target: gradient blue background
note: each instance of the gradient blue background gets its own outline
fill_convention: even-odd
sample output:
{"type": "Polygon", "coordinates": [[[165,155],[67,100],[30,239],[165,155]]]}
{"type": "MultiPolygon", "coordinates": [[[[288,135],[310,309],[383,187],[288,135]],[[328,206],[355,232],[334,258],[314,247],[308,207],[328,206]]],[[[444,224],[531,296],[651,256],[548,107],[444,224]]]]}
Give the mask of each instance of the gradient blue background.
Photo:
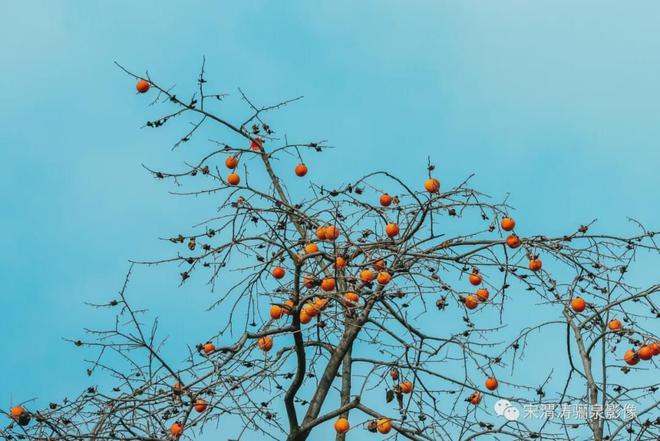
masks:
{"type": "MultiPolygon", "coordinates": [[[[654,1],[551,1],[432,1],[233,2],[63,2],[41,1],[7,2],[0,17],[0,47],[3,59],[0,75],[0,191],[2,203],[0,273],[2,282],[0,331],[4,356],[0,362],[0,406],[31,398],[58,399],[95,381],[84,376],[83,355],[59,337],[79,337],[82,327],[93,327],[111,317],[92,311],[82,303],[112,299],[120,285],[129,258],[161,257],[170,249],[156,238],[173,235],[210,212],[198,201],[175,199],[140,167],[141,162],[156,166],[177,164],[187,157],[184,150],[168,151],[179,131],[138,129],[154,113],[134,91],[134,82],[111,64],[116,60],[140,73],[147,70],[166,83],[193,86],[202,55],[206,55],[208,76],[216,87],[235,96],[239,86],[262,104],[302,94],[306,98],[277,117],[297,139],[327,139],[338,148],[309,163],[319,178],[342,182],[371,170],[388,168],[407,179],[417,179],[430,154],[444,183],[453,184],[475,172],[474,185],[499,199],[509,192],[519,220],[533,227],[528,233],[561,234],[598,217],[599,229],[632,233],[627,215],[656,228],[658,216],[660,108],[660,5],[654,1]]],[[[137,270],[133,298],[165,317],[162,327],[171,331],[172,345],[189,343],[213,329],[212,314],[200,312],[213,298],[200,282],[177,290],[177,270],[137,270]],[[177,320],[172,305],[190,310],[186,320],[177,320]]],[[[539,364],[557,354],[539,354],[539,364]]]]}

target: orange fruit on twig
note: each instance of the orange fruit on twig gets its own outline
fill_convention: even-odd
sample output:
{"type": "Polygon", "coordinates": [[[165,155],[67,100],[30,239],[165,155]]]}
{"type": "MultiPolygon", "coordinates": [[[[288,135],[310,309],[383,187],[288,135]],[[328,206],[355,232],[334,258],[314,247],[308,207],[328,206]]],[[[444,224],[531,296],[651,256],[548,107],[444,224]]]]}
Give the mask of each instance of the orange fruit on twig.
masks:
{"type": "Polygon", "coordinates": [[[503,230],[508,231],[512,231],[516,225],[515,220],[509,217],[504,217],[501,222],[501,226],[503,230]]]}
{"type": "Polygon", "coordinates": [[[213,343],[209,342],[208,342],[203,345],[203,350],[206,355],[213,353],[215,350],[215,346],[213,343]]]}
{"type": "Polygon", "coordinates": [[[617,319],[612,319],[608,324],[608,328],[613,331],[618,331],[622,329],[622,325],[621,321],[617,319]]]}
{"type": "Polygon", "coordinates": [[[10,414],[11,418],[17,420],[27,413],[26,409],[24,407],[20,406],[15,406],[10,409],[10,414]]]}
{"type": "Polygon", "coordinates": [[[386,434],[390,432],[392,428],[392,424],[390,420],[387,418],[382,418],[378,420],[377,424],[377,428],[378,432],[382,434],[386,434]]]}
{"type": "Polygon", "coordinates": [[[635,365],[639,362],[639,358],[640,359],[638,355],[634,350],[630,349],[624,353],[624,361],[629,365],[635,365]]]}
{"type": "Polygon", "coordinates": [[[490,377],[486,379],[485,383],[485,387],[490,390],[493,391],[497,389],[498,385],[498,381],[493,377],[490,377]]]}
{"type": "Polygon", "coordinates": [[[280,267],[281,266],[277,266],[272,269],[272,276],[277,279],[281,279],[285,276],[285,272],[284,268],[280,267]]]}
{"type": "Polygon", "coordinates": [[[340,229],[335,226],[332,225],[325,227],[325,232],[326,240],[328,240],[332,241],[337,239],[340,235],[340,229]]]}
{"type": "Polygon", "coordinates": [[[467,295],[464,300],[464,304],[467,309],[471,309],[471,310],[476,308],[478,304],[478,298],[474,295],[467,295]]]}
{"type": "Polygon", "coordinates": [[[235,186],[239,184],[240,182],[240,177],[239,175],[235,173],[232,173],[227,176],[227,181],[230,185],[235,186]]]}
{"type": "Polygon", "coordinates": [[[386,233],[388,237],[392,238],[398,235],[400,230],[400,229],[398,225],[393,223],[389,223],[386,227],[386,233]]]}
{"type": "Polygon", "coordinates": [[[285,313],[283,308],[278,305],[271,305],[270,310],[270,317],[273,319],[280,319],[285,313]]]}
{"type": "Polygon", "coordinates": [[[535,259],[531,259],[529,262],[529,269],[535,272],[540,270],[542,267],[542,262],[540,259],[536,258],[535,259]]]}
{"type": "Polygon", "coordinates": [[[586,307],[586,303],[584,299],[580,297],[577,297],[571,300],[571,307],[575,312],[580,313],[584,311],[586,307]]]}
{"type": "Polygon", "coordinates": [[[360,280],[365,283],[369,283],[373,281],[375,277],[374,273],[370,270],[369,269],[365,269],[360,272],[360,280]]]}
{"type": "Polygon", "coordinates": [[[301,311],[299,315],[300,322],[301,324],[305,324],[309,323],[312,319],[313,317],[308,314],[304,311],[301,311]]]}
{"type": "Polygon", "coordinates": [[[412,392],[413,388],[413,386],[411,382],[409,381],[404,381],[399,385],[399,389],[401,393],[406,394],[408,394],[412,392]]]}
{"type": "Polygon", "coordinates": [[[391,281],[392,277],[390,273],[385,271],[382,271],[378,273],[377,278],[377,282],[381,285],[386,285],[391,281]]]}
{"type": "Polygon", "coordinates": [[[273,342],[272,338],[268,336],[260,337],[257,343],[259,348],[265,352],[269,352],[271,348],[272,350],[273,342]]]}
{"type": "Polygon", "coordinates": [[[305,252],[308,254],[313,254],[319,251],[318,245],[315,243],[312,242],[305,245],[305,252]]]}
{"type": "Polygon", "coordinates": [[[307,174],[308,170],[307,166],[303,163],[299,163],[295,168],[295,174],[300,177],[304,177],[307,174]]]}
{"type": "Polygon", "coordinates": [[[440,183],[438,179],[432,178],[430,178],[425,181],[424,186],[427,192],[432,193],[436,193],[439,191],[440,187],[440,183]]]}
{"type": "Polygon", "coordinates": [[[327,236],[326,235],[326,227],[324,226],[319,226],[316,230],[316,235],[318,239],[318,240],[322,241],[326,240],[327,236]]]}
{"type": "Polygon", "coordinates": [[[469,281],[473,286],[477,286],[482,283],[482,277],[476,269],[469,276],[469,281]]]}
{"type": "Polygon", "coordinates": [[[645,360],[649,360],[652,358],[653,354],[653,349],[648,345],[644,345],[639,349],[638,353],[637,353],[640,359],[645,360]]]}
{"type": "Polygon", "coordinates": [[[480,404],[482,397],[480,392],[476,391],[469,396],[468,401],[475,406],[480,404]]]}
{"type": "Polygon", "coordinates": [[[513,234],[506,238],[506,243],[510,248],[514,249],[518,248],[521,244],[521,241],[517,235],[513,234]]]}
{"type": "Polygon", "coordinates": [[[353,292],[346,292],[343,297],[346,302],[349,306],[353,306],[357,304],[359,301],[359,296],[357,293],[353,292]]]}
{"type": "Polygon", "coordinates": [[[176,422],[171,426],[170,431],[173,436],[177,438],[181,436],[183,432],[183,426],[180,422],[176,422]]]}
{"type": "Polygon", "coordinates": [[[136,84],[136,89],[140,94],[145,93],[149,90],[151,86],[149,82],[143,79],[139,79],[136,84]]]}
{"type": "Polygon", "coordinates": [[[333,278],[326,278],[322,280],[321,285],[321,289],[324,291],[331,291],[335,289],[336,283],[335,279],[333,278]]]}
{"type": "Polygon", "coordinates": [[[303,311],[312,317],[314,317],[318,315],[320,311],[320,309],[316,307],[316,305],[312,303],[308,303],[303,306],[303,311]]]}
{"type": "Polygon", "coordinates": [[[338,434],[343,434],[347,432],[349,430],[350,426],[349,421],[345,418],[340,418],[335,422],[334,426],[335,430],[338,434]]]}
{"type": "Polygon", "coordinates": [[[487,301],[489,297],[489,293],[488,289],[484,288],[481,288],[477,290],[475,294],[479,301],[483,302],[487,301]]]}
{"type": "Polygon", "coordinates": [[[206,401],[202,399],[197,399],[194,407],[197,412],[203,412],[207,409],[207,405],[208,406],[206,401]]]}

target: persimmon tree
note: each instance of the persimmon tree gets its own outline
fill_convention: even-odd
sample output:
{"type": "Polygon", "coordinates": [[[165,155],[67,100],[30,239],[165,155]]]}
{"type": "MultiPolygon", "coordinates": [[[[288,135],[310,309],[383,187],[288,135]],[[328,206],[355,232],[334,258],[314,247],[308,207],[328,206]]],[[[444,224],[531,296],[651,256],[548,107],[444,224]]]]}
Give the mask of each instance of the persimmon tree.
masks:
{"type": "Polygon", "coordinates": [[[171,233],[172,256],[135,265],[170,265],[184,285],[192,278],[206,279],[224,316],[215,335],[200,335],[184,359],[169,359],[161,349],[165,332],[143,322],[145,311],[128,302],[129,273],[117,298],[101,306],[117,312],[114,328],[94,331],[74,344],[99,350],[93,368],[108,371],[112,385],[91,387],[77,397],[40,409],[32,403],[19,403],[8,412],[9,423],[0,433],[6,439],[53,440],[166,440],[195,437],[232,421],[230,439],[308,440],[321,428],[334,425],[337,440],[382,438],[422,440],[523,439],[567,440],[580,439],[659,439],[657,372],[653,356],[658,354],[657,271],[641,287],[626,280],[638,257],[658,258],[655,234],[634,221],[632,235],[590,232],[597,227],[589,223],[560,235],[527,234],[530,228],[517,224],[506,200],[498,203],[470,186],[470,179],[453,186],[441,185],[441,172],[429,162],[417,180],[399,178],[390,171],[376,171],[335,187],[318,180],[328,176],[309,170],[303,159],[328,149],[325,141],[291,142],[269,123],[269,116],[295,99],[260,107],[239,91],[248,113],[242,120],[219,111],[226,94],[209,92],[203,68],[190,97],[148,75],[137,75],[123,68],[153,105],[167,109],[145,125],[152,129],[185,121],[190,124],[172,147],[187,150],[188,160],[177,172],[146,168],[156,179],[175,181],[178,194],[194,197],[218,211],[195,227],[171,233]],[[584,404],[597,409],[576,422],[553,412],[533,421],[520,418],[494,419],[492,404],[503,399],[521,409],[531,404],[559,409],[566,404],[584,404]],[[525,349],[551,339],[563,345],[562,366],[540,366],[525,357],[525,349]],[[212,151],[200,155],[193,146],[201,129],[216,132],[212,151]],[[516,381],[518,371],[532,368],[542,372],[546,381],[534,385],[516,381]],[[636,415],[604,415],[609,404],[636,406],[636,415]],[[511,315],[521,297],[534,303],[534,309],[511,315]],[[107,354],[122,361],[121,367],[105,362],[107,354]]]}

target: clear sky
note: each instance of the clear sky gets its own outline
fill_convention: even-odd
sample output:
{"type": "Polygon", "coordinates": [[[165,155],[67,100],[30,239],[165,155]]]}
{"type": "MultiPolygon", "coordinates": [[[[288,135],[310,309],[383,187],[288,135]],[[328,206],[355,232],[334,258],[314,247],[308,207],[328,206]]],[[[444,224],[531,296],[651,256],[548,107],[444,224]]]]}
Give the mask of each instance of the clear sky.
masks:
{"type": "MultiPolygon", "coordinates": [[[[0,262],[3,356],[0,362],[0,406],[34,397],[56,400],[93,382],[84,376],[83,355],[60,338],[81,336],[81,328],[95,326],[108,315],[92,311],[82,303],[112,299],[121,284],[128,259],[162,257],[168,248],[156,238],[173,235],[206,215],[199,202],[175,199],[139,165],[177,164],[186,157],[183,151],[169,152],[176,132],[139,129],[154,114],[134,92],[134,82],[112,64],[116,60],[137,72],[148,72],[168,83],[193,84],[203,55],[207,58],[207,72],[216,87],[235,96],[239,86],[262,104],[303,94],[306,98],[277,117],[286,132],[300,139],[325,139],[338,148],[309,163],[317,176],[341,182],[375,169],[390,169],[406,179],[419,179],[430,154],[444,183],[455,184],[475,172],[474,185],[499,199],[508,193],[529,233],[561,234],[598,217],[599,229],[632,234],[628,215],[657,229],[659,209],[660,5],[657,1],[349,1],[313,2],[125,1],[99,2],[7,1],[0,15],[0,147],[1,253],[0,262]]],[[[178,289],[176,268],[167,271],[138,269],[133,297],[171,320],[162,325],[173,333],[172,344],[193,343],[217,313],[201,313],[212,297],[201,284],[178,289]],[[183,304],[196,314],[190,320],[176,321],[173,311],[183,304]]]]}

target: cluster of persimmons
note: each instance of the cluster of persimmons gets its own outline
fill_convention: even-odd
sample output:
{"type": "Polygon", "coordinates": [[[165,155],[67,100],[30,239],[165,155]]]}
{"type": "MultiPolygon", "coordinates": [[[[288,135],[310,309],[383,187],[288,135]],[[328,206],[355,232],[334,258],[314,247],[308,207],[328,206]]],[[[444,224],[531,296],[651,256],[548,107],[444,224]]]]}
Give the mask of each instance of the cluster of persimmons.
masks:
{"type": "MultiPolygon", "coordinates": [[[[291,315],[293,311],[297,309],[299,322],[304,325],[309,323],[329,306],[331,301],[327,297],[319,296],[297,308],[292,298],[270,306],[270,316],[272,320],[279,320],[291,315]]],[[[368,267],[362,267],[356,277],[364,284],[376,283],[380,286],[387,286],[395,276],[384,259],[378,259],[368,267]]],[[[478,268],[474,268],[468,278],[469,283],[476,288],[474,292],[461,298],[465,309],[472,310],[489,301],[490,292],[483,284],[483,277],[478,268]]],[[[641,360],[648,360],[660,353],[660,342],[649,342],[636,350],[631,349],[626,351],[623,358],[628,365],[635,365],[641,360]]],[[[315,275],[304,275],[302,282],[304,287],[311,290],[317,287],[325,293],[336,292],[338,282],[331,276],[323,277],[319,280],[315,275]]],[[[510,233],[503,242],[511,249],[517,249],[522,245],[522,241],[514,231],[516,224],[514,219],[508,216],[502,218],[500,224],[502,230],[510,233]]],[[[240,156],[227,156],[224,163],[229,172],[225,179],[228,186],[239,186],[242,180],[237,172],[240,156]]],[[[317,227],[316,238],[319,242],[334,242],[341,237],[341,230],[335,224],[317,227]]],[[[401,380],[399,371],[395,368],[390,370],[390,375],[395,384],[392,391],[398,394],[410,394],[413,390],[413,382],[406,380],[401,380]]],[[[366,427],[369,431],[387,434],[392,430],[392,420],[384,417],[370,421],[366,427]]],[[[359,307],[361,299],[358,293],[349,290],[342,295],[343,306],[348,309],[359,307]]],[[[10,416],[21,424],[28,424],[30,420],[29,413],[21,406],[16,406],[11,409],[10,416]]],[[[570,302],[570,309],[577,314],[584,312],[589,305],[582,297],[575,297],[570,302]]],[[[440,181],[430,176],[423,184],[425,191],[432,194],[438,193],[440,189],[440,181]]],[[[387,238],[393,239],[401,234],[400,226],[395,223],[388,223],[383,227],[387,238]]],[[[267,352],[273,348],[273,337],[265,336],[257,339],[256,346],[261,350],[267,352]]],[[[384,208],[398,202],[398,198],[387,193],[382,193],[377,202],[384,208]]],[[[348,419],[342,417],[336,420],[334,426],[337,433],[346,433],[350,427],[348,419]]],[[[532,255],[528,263],[529,271],[539,272],[543,266],[541,259],[532,255]]],[[[348,256],[336,255],[334,265],[337,270],[345,270],[349,262],[348,256]]],[[[320,252],[317,242],[311,241],[304,245],[303,254],[314,255],[320,252]]],[[[271,270],[272,277],[278,280],[284,279],[288,272],[281,266],[274,266],[271,270]]],[[[207,357],[216,351],[215,345],[209,341],[198,347],[207,357]]],[[[484,387],[492,392],[498,388],[498,380],[491,376],[485,379],[484,387]]],[[[607,325],[611,332],[621,332],[623,328],[621,321],[613,318],[607,325]]],[[[141,79],[136,83],[136,88],[139,93],[147,93],[151,85],[147,80],[141,79]]],[[[295,176],[304,177],[308,172],[308,166],[301,162],[294,167],[295,176]]],[[[197,397],[194,402],[194,409],[199,413],[207,410],[207,401],[197,397]]],[[[480,391],[474,391],[466,400],[473,405],[479,405],[482,399],[480,391]]],[[[170,429],[172,436],[177,437],[182,435],[184,428],[180,422],[175,422],[170,429]]],[[[263,149],[263,141],[257,137],[250,145],[250,149],[257,152],[263,149]]],[[[184,387],[177,383],[172,386],[173,394],[180,395],[184,393],[184,387]]],[[[188,245],[192,251],[195,247],[195,239],[192,237],[188,245]]]]}
{"type": "MultiPolygon", "coordinates": [[[[299,306],[290,298],[281,303],[270,304],[269,316],[274,321],[286,319],[295,313],[300,324],[305,325],[321,314],[331,305],[331,297],[349,312],[359,308],[362,300],[356,289],[342,292],[338,289],[338,281],[329,272],[321,277],[314,274],[302,274],[302,286],[311,292],[310,299],[299,306]]],[[[388,266],[387,258],[378,258],[372,261],[355,265],[358,269],[354,275],[356,281],[369,286],[376,284],[380,289],[391,283],[396,275],[396,270],[388,266]]],[[[304,243],[296,258],[314,258],[321,254],[319,244],[332,244],[342,238],[342,232],[338,225],[322,225],[315,229],[315,240],[304,243]]],[[[484,282],[484,275],[474,266],[466,279],[472,287],[470,293],[459,298],[466,310],[474,310],[489,302],[490,293],[484,282]]],[[[638,349],[628,349],[622,359],[629,365],[635,365],[641,360],[648,360],[660,354],[660,342],[646,342],[638,349]]],[[[511,249],[518,249],[524,243],[515,232],[516,221],[508,215],[500,219],[500,228],[508,234],[502,244],[511,249]]],[[[241,155],[232,155],[225,158],[224,164],[228,172],[224,180],[227,185],[236,187],[241,185],[241,176],[237,173],[241,155]]],[[[206,412],[210,405],[204,399],[191,393],[179,382],[171,386],[175,396],[190,395],[190,404],[198,414],[206,412]]],[[[413,382],[401,377],[400,371],[393,367],[389,372],[392,382],[391,392],[399,395],[412,393],[414,388],[413,382]]],[[[380,417],[370,421],[367,425],[368,431],[388,434],[393,428],[392,419],[380,417]]],[[[571,299],[564,307],[566,313],[572,311],[576,316],[592,306],[579,296],[571,299]]],[[[336,271],[346,272],[354,263],[348,255],[331,255],[331,264],[336,271]]],[[[23,405],[10,408],[10,417],[22,426],[30,423],[30,414],[23,405]]],[[[391,240],[402,236],[401,228],[397,223],[382,221],[384,235],[391,240]]],[[[267,353],[273,349],[274,341],[270,335],[256,338],[256,348],[267,353]]],[[[430,176],[423,183],[424,190],[431,195],[440,192],[440,181],[430,176]]],[[[378,198],[378,203],[383,209],[399,203],[398,197],[382,192],[378,198]]],[[[333,422],[337,434],[343,434],[351,430],[348,418],[340,417],[333,422]]],[[[528,255],[528,270],[535,273],[542,271],[543,263],[537,255],[528,255]]],[[[279,282],[287,277],[287,270],[282,266],[273,264],[269,274],[279,282]]],[[[212,356],[218,348],[210,341],[198,346],[198,350],[206,356],[212,356]]],[[[184,425],[179,420],[169,427],[172,438],[179,438],[184,432],[184,425]]],[[[465,401],[477,407],[482,401],[482,393],[474,389],[465,401]]],[[[618,319],[612,319],[607,326],[611,333],[623,333],[623,323],[618,319]]],[[[499,385],[498,381],[493,375],[485,378],[484,387],[490,391],[495,391],[499,385]]],[[[293,171],[296,176],[303,177],[310,171],[305,163],[299,162],[293,171]]],[[[149,81],[141,78],[136,85],[138,93],[147,93],[151,86],[149,81]]],[[[255,138],[249,146],[254,153],[263,151],[263,139],[255,138]]],[[[195,238],[191,237],[187,245],[191,251],[197,247],[195,238]]]]}

